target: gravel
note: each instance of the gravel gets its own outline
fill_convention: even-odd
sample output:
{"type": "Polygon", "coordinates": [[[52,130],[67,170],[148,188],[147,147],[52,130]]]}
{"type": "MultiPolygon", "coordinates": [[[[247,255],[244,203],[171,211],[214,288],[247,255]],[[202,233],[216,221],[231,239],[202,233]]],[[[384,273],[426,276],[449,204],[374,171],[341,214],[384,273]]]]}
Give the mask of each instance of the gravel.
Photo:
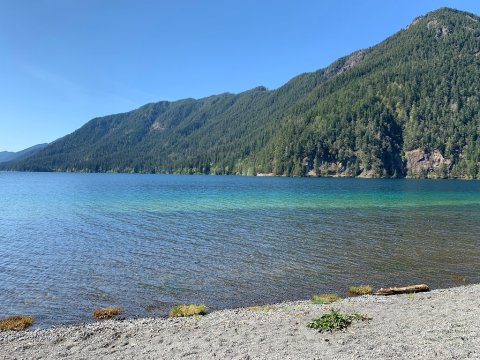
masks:
{"type": "Polygon", "coordinates": [[[331,305],[314,305],[307,301],[289,302],[253,309],[246,308],[217,311],[200,318],[109,320],[96,323],[19,332],[0,332],[0,359],[55,359],[59,358],[78,359],[252,359],[453,359],[480,359],[480,285],[469,285],[455,288],[445,289],[411,295],[379,296],[366,296],[345,299],[331,305]],[[372,318],[367,321],[355,321],[347,330],[328,333],[321,333],[306,326],[309,321],[329,311],[333,307],[347,313],[360,313],[372,318]]]}

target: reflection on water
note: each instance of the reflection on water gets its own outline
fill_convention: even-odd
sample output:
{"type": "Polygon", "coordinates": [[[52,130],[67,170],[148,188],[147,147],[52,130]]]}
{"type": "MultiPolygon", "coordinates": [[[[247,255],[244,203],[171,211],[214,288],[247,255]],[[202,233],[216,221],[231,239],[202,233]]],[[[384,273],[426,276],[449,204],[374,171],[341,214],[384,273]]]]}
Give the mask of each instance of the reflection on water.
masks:
{"type": "Polygon", "coordinates": [[[127,316],[164,315],[174,303],[204,302],[211,309],[268,303],[291,299],[304,299],[317,292],[334,292],[343,295],[347,286],[368,283],[375,287],[424,283],[436,288],[480,281],[480,183],[463,181],[324,179],[143,175],[89,174],[0,173],[0,316],[18,313],[34,314],[38,326],[90,321],[92,308],[110,305],[124,306],[127,316]]]}

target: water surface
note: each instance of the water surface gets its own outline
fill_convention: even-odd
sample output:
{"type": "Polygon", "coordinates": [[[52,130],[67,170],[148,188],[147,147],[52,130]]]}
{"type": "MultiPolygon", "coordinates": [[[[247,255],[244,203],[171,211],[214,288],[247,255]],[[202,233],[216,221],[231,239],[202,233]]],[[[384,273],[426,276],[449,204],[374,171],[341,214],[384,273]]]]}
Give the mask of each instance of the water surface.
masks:
{"type": "Polygon", "coordinates": [[[452,275],[463,275],[467,282],[480,282],[480,181],[387,180],[155,175],[37,173],[0,173],[0,316],[21,313],[35,315],[37,326],[91,321],[91,310],[102,306],[117,305],[124,307],[127,316],[163,316],[173,304],[201,302],[214,309],[251,305],[306,298],[317,292],[335,292],[343,295],[347,286],[368,283],[375,287],[427,282],[433,288],[463,284],[454,281],[452,275]]]}

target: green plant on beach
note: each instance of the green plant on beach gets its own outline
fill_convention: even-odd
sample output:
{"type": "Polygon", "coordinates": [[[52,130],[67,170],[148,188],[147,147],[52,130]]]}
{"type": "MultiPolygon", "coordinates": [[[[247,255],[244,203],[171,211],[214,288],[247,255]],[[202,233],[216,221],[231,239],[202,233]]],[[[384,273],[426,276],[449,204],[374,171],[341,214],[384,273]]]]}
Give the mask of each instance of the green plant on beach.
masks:
{"type": "Polygon", "coordinates": [[[171,309],[169,313],[169,317],[179,317],[192,316],[205,315],[207,311],[207,309],[205,305],[201,304],[191,304],[189,305],[179,305],[175,306],[171,309]]]}
{"type": "Polygon", "coordinates": [[[358,286],[351,286],[348,290],[348,294],[352,296],[354,296],[367,295],[372,294],[372,287],[369,285],[362,285],[358,286]]]}
{"type": "Polygon", "coordinates": [[[319,294],[317,295],[313,295],[311,298],[311,302],[314,304],[326,304],[331,303],[337,301],[341,299],[338,295],[334,294],[319,294]]]}
{"type": "Polygon", "coordinates": [[[123,309],[120,307],[104,307],[106,308],[102,308],[94,310],[92,314],[98,320],[104,320],[113,318],[123,312],[123,309]]]}
{"type": "Polygon", "coordinates": [[[353,320],[370,320],[367,316],[360,314],[355,313],[353,314],[346,314],[332,308],[330,312],[323,315],[319,318],[313,320],[308,323],[307,327],[320,330],[319,332],[329,331],[331,332],[335,330],[341,330],[347,328],[351,324],[353,320]]]}
{"type": "Polygon", "coordinates": [[[25,329],[33,324],[33,317],[29,316],[21,315],[13,315],[15,316],[10,316],[3,319],[0,319],[0,331],[12,330],[15,331],[20,331],[25,329]]]}

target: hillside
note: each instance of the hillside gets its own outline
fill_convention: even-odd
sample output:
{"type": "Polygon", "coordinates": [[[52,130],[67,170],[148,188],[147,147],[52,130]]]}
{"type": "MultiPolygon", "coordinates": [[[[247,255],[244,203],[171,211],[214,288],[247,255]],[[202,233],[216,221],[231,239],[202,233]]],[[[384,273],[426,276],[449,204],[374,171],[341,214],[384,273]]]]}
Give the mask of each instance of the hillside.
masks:
{"type": "Polygon", "coordinates": [[[192,99],[149,104],[130,112],[93,119],[71,134],[59,139],[29,158],[8,165],[8,169],[34,171],[59,171],[240,174],[272,173],[278,175],[360,176],[367,177],[447,177],[480,178],[480,17],[446,7],[417,18],[408,26],[379,44],[340,59],[325,69],[300,75],[276,90],[270,90],[260,87],[238,94],[227,93],[196,100],[192,99]]]}
{"type": "Polygon", "coordinates": [[[1,151],[0,154],[0,163],[5,162],[13,161],[17,161],[25,159],[31,156],[37,152],[44,148],[49,144],[45,143],[44,144],[40,144],[32,146],[28,148],[17,152],[1,151]]]}

